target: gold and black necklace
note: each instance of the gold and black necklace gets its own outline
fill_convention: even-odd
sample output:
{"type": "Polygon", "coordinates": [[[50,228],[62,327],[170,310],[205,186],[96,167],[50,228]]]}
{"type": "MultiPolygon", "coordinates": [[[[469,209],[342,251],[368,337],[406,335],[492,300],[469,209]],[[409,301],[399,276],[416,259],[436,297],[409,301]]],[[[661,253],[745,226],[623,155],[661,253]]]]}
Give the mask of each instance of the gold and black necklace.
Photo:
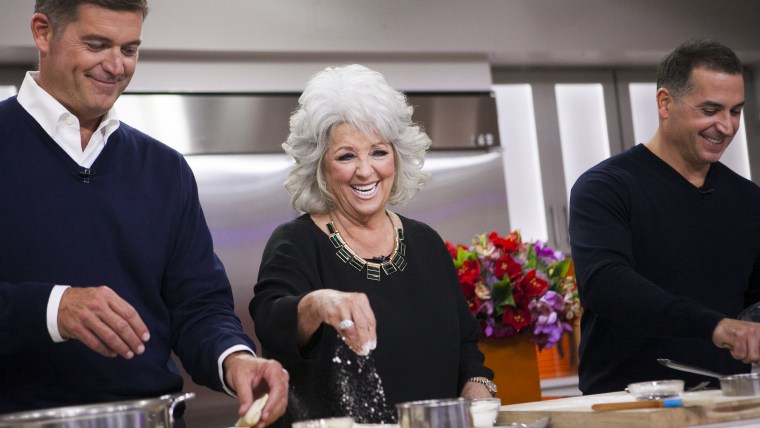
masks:
{"type": "MultiPolygon", "coordinates": [[[[340,260],[352,266],[359,271],[363,270],[366,265],[367,271],[367,278],[371,280],[380,281],[381,277],[381,269],[386,275],[390,275],[398,271],[403,271],[407,264],[404,258],[405,254],[405,247],[402,227],[395,227],[391,219],[391,224],[394,229],[394,250],[388,257],[374,258],[371,262],[360,257],[350,248],[337,229],[330,214],[330,222],[326,225],[330,235],[329,237],[330,241],[336,249],[336,254],[340,260]]],[[[390,216],[386,211],[386,213],[390,221],[390,216]]]]}

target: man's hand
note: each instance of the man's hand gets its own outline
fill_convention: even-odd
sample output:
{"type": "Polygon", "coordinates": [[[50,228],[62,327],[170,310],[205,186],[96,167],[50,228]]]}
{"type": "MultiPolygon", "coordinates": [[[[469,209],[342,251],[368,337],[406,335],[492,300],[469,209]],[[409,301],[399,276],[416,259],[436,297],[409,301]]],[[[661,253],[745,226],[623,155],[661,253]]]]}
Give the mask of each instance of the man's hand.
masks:
{"type": "Polygon", "coordinates": [[[236,392],[240,404],[239,411],[239,416],[243,416],[255,400],[268,392],[269,397],[262,411],[260,420],[256,427],[261,428],[272,423],[285,413],[288,401],[288,388],[289,376],[280,363],[276,361],[256,357],[248,352],[243,351],[233,353],[226,357],[223,363],[226,384],[236,392]]]}
{"type": "Polygon", "coordinates": [[[756,363],[760,362],[760,323],[737,320],[728,318],[724,318],[718,324],[713,332],[712,338],[715,345],[721,348],[725,348],[730,349],[732,357],[745,363],[756,363]]]}
{"type": "Polygon", "coordinates": [[[116,294],[113,290],[105,286],[87,288],[68,288],[63,294],[60,302],[57,321],[61,337],[79,340],[91,349],[105,356],[114,357],[118,355],[130,360],[135,354],[142,354],[145,349],[144,342],[148,341],[150,337],[147,327],[133,307],[116,294]]]}

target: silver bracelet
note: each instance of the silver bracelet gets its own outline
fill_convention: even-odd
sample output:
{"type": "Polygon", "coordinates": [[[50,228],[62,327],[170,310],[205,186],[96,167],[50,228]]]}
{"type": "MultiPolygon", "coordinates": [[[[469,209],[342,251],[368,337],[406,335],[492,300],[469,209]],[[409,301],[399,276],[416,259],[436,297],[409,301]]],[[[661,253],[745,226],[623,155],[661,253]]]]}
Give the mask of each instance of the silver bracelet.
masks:
{"type": "Polygon", "coordinates": [[[485,386],[487,390],[488,390],[492,397],[498,392],[498,389],[495,383],[494,383],[489,379],[485,377],[474,377],[469,379],[464,383],[471,383],[469,382],[479,383],[485,386]]]}

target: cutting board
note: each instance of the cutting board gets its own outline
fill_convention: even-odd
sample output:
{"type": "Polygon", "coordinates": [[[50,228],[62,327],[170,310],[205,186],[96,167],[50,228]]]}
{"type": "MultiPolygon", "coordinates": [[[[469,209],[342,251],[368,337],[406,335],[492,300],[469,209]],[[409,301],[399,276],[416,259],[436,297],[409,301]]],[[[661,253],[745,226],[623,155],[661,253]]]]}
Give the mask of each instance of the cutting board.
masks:
{"type": "Polygon", "coordinates": [[[704,424],[753,419],[757,418],[760,424],[760,396],[726,397],[718,390],[683,393],[683,399],[706,399],[710,404],[703,406],[630,410],[621,410],[601,412],[592,410],[591,406],[597,403],[620,402],[630,402],[636,400],[626,392],[618,392],[574,397],[504,406],[500,408],[497,423],[509,423],[513,422],[530,423],[548,415],[551,419],[550,428],[664,428],[683,427],[704,424]]]}

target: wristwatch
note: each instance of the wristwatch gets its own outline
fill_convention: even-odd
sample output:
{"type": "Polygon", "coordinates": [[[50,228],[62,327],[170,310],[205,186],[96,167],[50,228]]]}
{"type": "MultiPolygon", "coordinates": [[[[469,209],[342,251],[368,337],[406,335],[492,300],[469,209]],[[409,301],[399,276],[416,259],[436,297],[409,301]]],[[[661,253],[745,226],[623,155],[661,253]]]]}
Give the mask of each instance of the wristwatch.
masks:
{"type": "Polygon", "coordinates": [[[493,398],[498,391],[496,384],[489,379],[485,377],[474,377],[467,380],[466,383],[473,382],[479,383],[484,385],[493,398]]]}

